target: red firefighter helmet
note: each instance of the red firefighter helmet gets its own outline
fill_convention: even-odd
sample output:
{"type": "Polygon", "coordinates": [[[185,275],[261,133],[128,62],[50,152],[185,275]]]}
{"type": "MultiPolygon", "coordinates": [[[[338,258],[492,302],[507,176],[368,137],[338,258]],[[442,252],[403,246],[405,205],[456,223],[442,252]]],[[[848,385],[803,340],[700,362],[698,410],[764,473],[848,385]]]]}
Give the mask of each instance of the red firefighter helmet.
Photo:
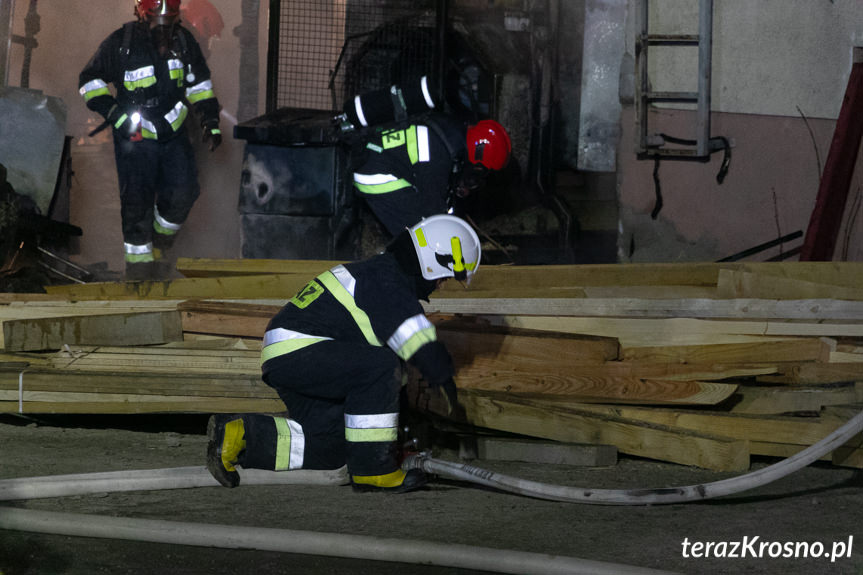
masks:
{"type": "Polygon", "coordinates": [[[135,0],[135,10],[139,19],[159,25],[169,25],[175,22],[179,15],[180,11],[180,0],[135,0]]]}
{"type": "Polygon", "coordinates": [[[467,142],[468,158],[471,163],[482,165],[490,170],[499,170],[505,167],[509,160],[511,152],[511,141],[508,134],[501,124],[493,120],[486,119],[480,121],[476,124],[469,126],[467,132],[467,142]]]}

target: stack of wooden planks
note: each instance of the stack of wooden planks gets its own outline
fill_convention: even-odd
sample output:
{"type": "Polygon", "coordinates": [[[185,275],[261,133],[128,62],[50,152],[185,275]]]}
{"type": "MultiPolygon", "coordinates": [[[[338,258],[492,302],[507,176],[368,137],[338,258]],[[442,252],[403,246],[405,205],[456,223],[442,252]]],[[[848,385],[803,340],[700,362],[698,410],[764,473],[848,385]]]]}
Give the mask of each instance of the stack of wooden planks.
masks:
{"type": "MultiPolygon", "coordinates": [[[[753,455],[786,457],[823,438],[863,407],[863,288],[863,264],[845,262],[624,264],[567,266],[483,266],[468,289],[451,281],[424,306],[454,358],[463,411],[458,418],[482,428],[566,442],[615,445],[621,453],[724,471],[746,470],[753,455]]],[[[271,315],[313,276],[337,263],[324,261],[224,260],[180,260],[178,268],[187,278],[168,282],[111,283],[53,287],[38,301],[11,301],[0,307],[5,353],[0,360],[0,411],[31,413],[94,413],[282,411],[285,407],[259,377],[260,339],[271,315]],[[14,317],[19,308],[40,309],[25,317],[14,317]]],[[[415,409],[441,411],[436,396],[415,373],[408,390],[415,409]]],[[[863,449],[857,441],[828,456],[834,464],[863,467],[863,449]]]]}

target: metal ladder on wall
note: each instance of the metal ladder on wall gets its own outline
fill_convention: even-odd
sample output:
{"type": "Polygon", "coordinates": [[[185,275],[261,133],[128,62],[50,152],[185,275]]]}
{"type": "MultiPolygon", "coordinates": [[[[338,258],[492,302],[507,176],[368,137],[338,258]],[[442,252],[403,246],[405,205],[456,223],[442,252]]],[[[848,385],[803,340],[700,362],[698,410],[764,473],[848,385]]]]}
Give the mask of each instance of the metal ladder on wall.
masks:
{"type": "Polygon", "coordinates": [[[637,121],[639,133],[636,150],[639,155],[653,157],[708,158],[712,152],[722,148],[722,143],[710,139],[712,25],[713,13],[713,0],[699,0],[699,21],[698,34],[653,34],[649,33],[648,0],[638,0],[636,48],[635,52],[637,121]],[[672,91],[651,91],[649,85],[648,62],[649,50],[653,46],[698,47],[698,92],[672,91]],[[649,105],[657,102],[687,103],[696,105],[696,140],[682,140],[651,132],[648,122],[649,105]],[[662,147],[667,143],[682,144],[682,147],[662,147]]]}

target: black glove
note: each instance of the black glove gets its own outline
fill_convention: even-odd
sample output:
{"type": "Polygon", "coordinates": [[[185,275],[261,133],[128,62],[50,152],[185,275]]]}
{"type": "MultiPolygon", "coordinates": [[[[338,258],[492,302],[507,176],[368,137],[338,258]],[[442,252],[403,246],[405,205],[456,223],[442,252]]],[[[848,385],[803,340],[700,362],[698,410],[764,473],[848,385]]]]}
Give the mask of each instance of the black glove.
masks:
{"type": "Polygon", "coordinates": [[[209,149],[211,152],[218,148],[222,141],[221,131],[220,130],[217,121],[211,121],[202,125],[202,142],[206,143],[209,142],[209,149]]]}
{"type": "Polygon", "coordinates": [[[446,402],[446,407],[447,415],[452,415],[454,411],[458,408],[458,399],[457,388],[454,379],[451,378],[437,385],[432,384],[431,388],[437,388],[446,402]]]}

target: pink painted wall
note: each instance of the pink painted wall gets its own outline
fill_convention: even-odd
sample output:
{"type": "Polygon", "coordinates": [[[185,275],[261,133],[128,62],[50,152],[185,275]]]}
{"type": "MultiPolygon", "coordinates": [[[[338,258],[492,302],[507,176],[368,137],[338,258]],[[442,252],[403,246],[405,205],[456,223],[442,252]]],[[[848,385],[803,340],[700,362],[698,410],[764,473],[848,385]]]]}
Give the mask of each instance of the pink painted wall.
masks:
{"type": "MultiPolygon", "coordinates": [[[[654,206],[653,160],[637,160],[635,153],[635,116],[633,107],[625,107],[622,116],[622,135],[618,160],[618,192],[621,216],[620,261],[705,261],[719,259],[797,230],[806,231],[818,188],[820,176],[818,158],[823,170],[836,124],[834,120],[808,119],[814,139],[802,117],[713,113],[711,135],[728,137],[734,143],[730,168],[722,186],[715,179],[722,160],[721,151],[713,154],[709,163],[662,160],[659,171],[664,206],[655,221],[649,216],[654,206]]],[[[863,253],[859,204],[863,179],[858,160],[858,168],[850,191],[846,219],[857,213],[856,225],[842,228],[835,258],[860,261],[863,253]]],[[[694,118],[692,111],[656,110],[649,119],[651,130],[690,139],[694,118]]],[[[760,261],[780,253],[778,246],[747,259],[760,261]]],[[[802,244],[802,238],[784,245],[785,251],[802,244]]]]}

